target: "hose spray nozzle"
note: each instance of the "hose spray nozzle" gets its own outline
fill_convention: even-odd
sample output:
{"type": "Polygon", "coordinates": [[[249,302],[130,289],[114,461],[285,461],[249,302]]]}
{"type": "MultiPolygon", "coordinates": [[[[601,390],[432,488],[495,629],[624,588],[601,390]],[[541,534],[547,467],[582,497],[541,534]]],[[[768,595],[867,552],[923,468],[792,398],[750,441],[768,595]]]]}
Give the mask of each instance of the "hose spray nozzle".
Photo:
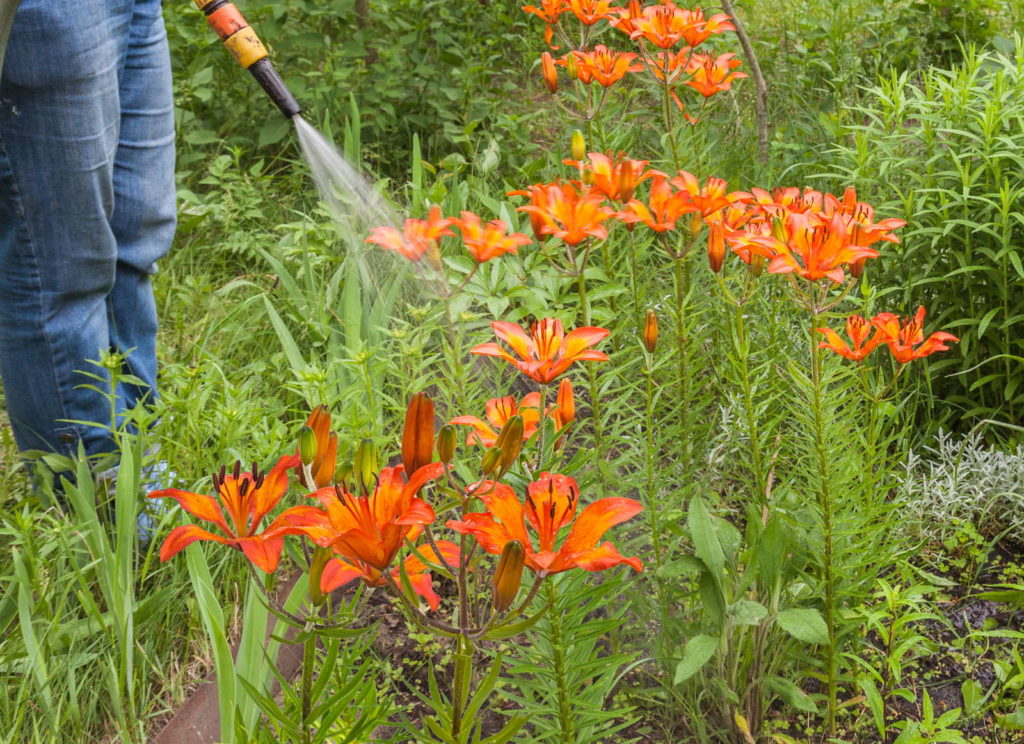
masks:
{"type": "Polygon", "coordinates": [[[249,70],[285,117],[292,118],[301,112],[301,108],[270,61],[267,51],[255,31],[248,23],[235,5],[225,0],[195,0],[195,4],[204,12],[210,25],[241,66],[249,70]]]}

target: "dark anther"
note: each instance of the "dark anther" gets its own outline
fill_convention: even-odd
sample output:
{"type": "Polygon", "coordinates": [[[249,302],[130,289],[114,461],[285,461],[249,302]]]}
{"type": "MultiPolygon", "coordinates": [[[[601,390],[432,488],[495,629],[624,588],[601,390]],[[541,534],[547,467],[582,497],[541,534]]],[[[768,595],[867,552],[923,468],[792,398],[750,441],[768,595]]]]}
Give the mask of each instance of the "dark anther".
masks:
{"type": "Polygon", "coordinates": [[[241,465],[240,461],[236,460],[233,474],[235,479],[238,480],[240,476],[241,469],[241,465]]]}

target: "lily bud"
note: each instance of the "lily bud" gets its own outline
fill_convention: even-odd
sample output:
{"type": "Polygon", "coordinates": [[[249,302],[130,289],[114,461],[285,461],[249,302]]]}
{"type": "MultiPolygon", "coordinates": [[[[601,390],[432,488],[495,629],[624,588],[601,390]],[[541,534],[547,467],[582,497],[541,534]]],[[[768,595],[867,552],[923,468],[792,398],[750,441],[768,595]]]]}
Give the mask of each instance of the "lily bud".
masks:
{"type": "Polygon", "coordinates": [[[586,143],[583,133],[578,129],[573,131],[571,138],[571,154],[573,159],[580,162],[583,161],[586,156],[586,143]]]}
{"type": "Polygon", "coordinates": [[[500,451],[501,455],[499,460],[500,472],[505,473],[516,461],[522,449],[524,429],[524,418],[520,415],[515,415],[508,420],[498,435],[494,449],[500,451]]]}
{"type": "Polygon", "coordinates": [[[749,270],[754,277],[760,277],[767,263],[767,259],[759,254],[752,254],[749,266],[749,270]]]}
{"type": "Polygon", "coordinates": [[[499,612],[504,612],[512,605],[520,588],[525,558],[525,552],[523,544],[517,540],[508,541],[502,550],[492,581],[492,599],[494,609],[499,612]]]}
{"type": "Polygon", "coordinates": [[[775,217],[772,222],[772,234],[775,239],[783,243],[788,243],[786,232],[785,225],[781,218],[775,217]]]}
{"type": "Polygon", "coordinates": [[[432,400],[424,393],[417,393],[410,401],[407,411],[402,443],[402,458],[406,476],[411,477],[419,468],[432,462],[434,443],[434,408],[432,400]]]}
{"type": "Polygon", "coordinates": [[[696,238],[699,234],[703,226],[703,220],[702,216],[699,212],[691,213],[689,228],[692,238],[696,238]]]}
{"type": "Polygon", "coordinates": [[[575,419],[575,403],[573,387],[571,381],[567,378],[563,378],[559,386],[556,402],[556,415],[557,421],[560,427],[564,427],[570,423],[575,419]]]}
{"type": "Polygon", "coordinates": [[[351,463],[343,462],[338,465],[334,475],[334,483],[341,485],[347,490],[349,490],[349,483],[354,473],[354,469],[351,463]]]}
{"type": "Polygon", "coordinates": [[[710,224],[709,230],[708,245],[708,258],[711,269],[715,274],[721,271],[724,261],[726,252],[724,238],[724,228],[721,223],[710,224]]]}
{"type": "Polygon", "coordinates": [[[659,334],[658,320],[656,314],[651,308],[646,311],[642,333],[642,342],[647,352],[653,354],[656,348],[659,334]]]}
{"type": "Polygon", "coordinates": [[[635,173],[631,164],[627,161],[618,164],[617,173],[617,199],[623,202],[627,202],[632,199],[635,189],[635,173]]]}
{"type": "Polygon", "coordinates": [[[485,452],[481,460],[481,470],[484,476],[489,476],[498,468],[501,457],[501,450],[497,447],[492,447],[485,452]]]}
{"type": "MultiPolygon", "coordinates": [[[[569,54],[564,57],[565,64],[569,77],[576,80],[578,77],[576,58],[574,54],[569,54]]],[[[574,158],[579,160],[582,158],[574,158]]]]}
{"type": "Polygon", "coordinates": [[[438,430],[436,445],[436,450],[440,461],[447,464],[451,462],[454,457],[457,444],[458,434],[455,426],[450,424],[446,424],[438,430]]]}
{"type": "Polygon", "coordinates": [[[545,51],[541,55],[541,73],[548,91],[553,94],[557,92],[558,84],[558,75],[554,60],[550,53],[545,51]]]}
{"type": "Polygon", "coordinates": [[[849,264],[849,270],[851,277],[858,280],[862,276],[864,271],[866,260],[864,258],[854,261],[849,264]]]}
{"type": "Polygon", "coordinates": [[[302,464],[308,467],[313,463],[317,455],[317,442],[314,430],[308,426],[304,426],[299,430],[298,441],[299,453],[302,464]]]}
{"type": "Polygon", "coordinates": [[[328,562],[333,556],[333,552],[330,548],[318,547],[314,549],[311,559],[308,576],[308,588],[311,602],[314,606],[318,606],[322,604],[326,598],[321,588],[321,580],[323,572],[328,562]]]}
{"type": "Polygon", "coordinates": [[[372,440],[367,438],[362,440],[357,447],[355,456],[354,471],[357,489],[364,496],[375,490],[378,477],[380,472],[379,453],[378,449],[372,440]]]}

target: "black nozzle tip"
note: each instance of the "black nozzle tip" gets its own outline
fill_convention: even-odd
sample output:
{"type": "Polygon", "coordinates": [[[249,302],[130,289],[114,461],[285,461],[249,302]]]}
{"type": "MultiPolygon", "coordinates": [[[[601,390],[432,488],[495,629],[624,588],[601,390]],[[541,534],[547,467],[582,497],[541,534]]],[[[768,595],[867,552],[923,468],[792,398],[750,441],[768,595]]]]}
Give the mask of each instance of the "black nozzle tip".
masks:
{"type": "Polygon", "coordinates": [[[287,87],[279,74],[270,62],[268,58],[264,57],[253,64],[248,68],[254,77],[286,118],[291,119],[303,111],[287,87]]]}

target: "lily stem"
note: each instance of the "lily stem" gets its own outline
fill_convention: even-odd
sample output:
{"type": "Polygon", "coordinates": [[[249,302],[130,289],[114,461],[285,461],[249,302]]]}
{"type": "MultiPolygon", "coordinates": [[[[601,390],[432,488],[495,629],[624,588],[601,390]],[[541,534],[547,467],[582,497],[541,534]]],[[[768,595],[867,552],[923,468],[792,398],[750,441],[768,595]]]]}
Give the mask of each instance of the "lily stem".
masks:
{"type": "Polygon", "coordinates": [[[312,624],[307,624],[305,630],[307,634],[303,646],[302,677],[301,682],[302,708],[301,715],[303,744],[311,744],[311,727],[310,714],[312,707],[312,688],[313,684],[315,655],[317,640],[317,636],[312,632],[313,628],[312,624]]]}
{"type": "Polygon", "coordinates": [[[819,310],[820,304],[814,307],[813,322],[810,331],[812,370],[812,403],[814,427],[814,444],[819,472],[818,499],[821,513],[824,550],[822,571],[825,591],[825,618],[827,629],[827,656],[826,660],[827,694],[827,709],[826,728],[829,739],[836,736],[836,717],[838,686],[835,579],[833,568],[833,540],[832,507],[830,487],[829,456],[825,432],[824,411],[824,384],[822,371],[823,359],[816,329],[821,326],[824,313],[819,310]]]}

